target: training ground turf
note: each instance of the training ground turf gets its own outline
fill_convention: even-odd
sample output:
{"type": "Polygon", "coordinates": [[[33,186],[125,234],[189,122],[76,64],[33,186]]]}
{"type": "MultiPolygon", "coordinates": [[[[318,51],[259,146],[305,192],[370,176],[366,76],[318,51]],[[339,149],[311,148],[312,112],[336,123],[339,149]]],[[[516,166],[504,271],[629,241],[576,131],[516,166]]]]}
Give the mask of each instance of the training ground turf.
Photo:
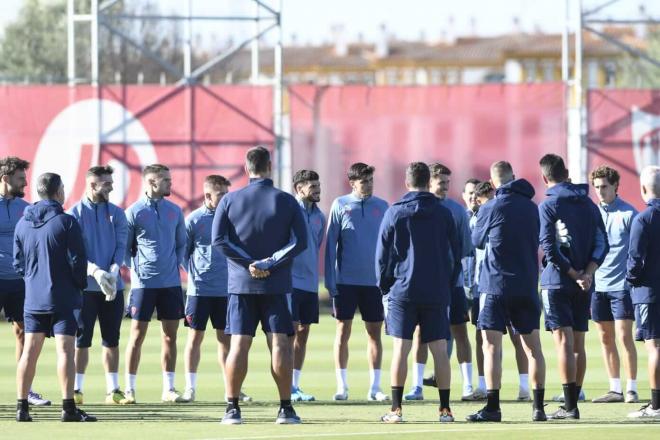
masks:
{"type": "MultiPolygon", "coordinates": [[[[99,422],[90,424],[64,424],[59,422],[60,394],[56,376],[54,341],[47,340],[38,365],[34,388],[55,403],[51,408],[31,408],[34,423],[15,423],[15,377],[14,338],[9,324],[2,325],[0,333],[0,439],[132,439],[293,439],[302,438],[417,439],[438,438],[467,439],[479,436],[491,440],[500,438],[563,439],[570,438],[593,439],[627,438],[660,439],[660,422],[630,423],[626,417],[628,412],[638,409],[641,404],[580,404],[582,420],[577,423],[558,422],[530,423],[531,404],[514,402],[517,392],[517,374],[512,347],[505,336],[502,399],[503,423],[474,425],[463,422],[465,416],[481,407],[483,403],[464,403],[453,400],[460,397],[461,379],[455,356],[452,360],[452,410],[458,422],[440,425],[437,421],[437,390],[425,387],[427,401],[404,404],[405,423],[398,425],[382,425],[378,418],[389,409],[386,403],[366,402],[368,375],[365,356],[366,343],[362,323],[356,319],[353,332],[349,370],[350,401],[334,404],[330,399],[335,390],[335,380],[332,347],[334,336],[334,322],[327,309],[322,311],[321,323],[312,327],[302,381],[304,392],[316,395],[316,402],[294,405],[304,424],[297,426],[277,426],[273,424],[278,406],[276,391],[269,372],[268,354],[263,336],[260,332],[251,350],[250,367],[244,389],[256,401],[242,405],[244,426],[221,426],[219,421],[224,409],[222,380],[216,360],[216,350],[213,333],[209,331],[203,346],[202,360],[198,374],[197,402],[190,404],[159,404],[162,381],[159,357],[160,347],[158,322],[154,320],[144,345],[137,383],[137,406],[109,406],[103,404],[105,384],[100,358],[100,336],[97,328],[90,354],[90,362],[85,381],[83,409],[99,417],[99,422]]],[[[608,385],[594,326],[587,337],[588,368],[584,387],[588,400],[607,391],[608,385]]],[[[554,411],[556,404],[548,401],[561,390],[556,365],[556,358],[550,335],[544,331],[543,345],[548,367],[546,392],[547,410],[554,411]]],[[[638,387],[643,401],[649,399],[645,352],[641,344],[637,344],[639,363],[638,387]]],[[[184,387],[183,354],[187,329],[180,327],[176,385],[181,392],[184,387]]],[[[389,395],[390,339],[384,335],[383,390],[389,395]]],[[[120,385],[124,387],[123,356],[130,322],[124,319],[121,342],[120,385]]],[[[474,364],[474,382],[478,378],[474,364]]]]}

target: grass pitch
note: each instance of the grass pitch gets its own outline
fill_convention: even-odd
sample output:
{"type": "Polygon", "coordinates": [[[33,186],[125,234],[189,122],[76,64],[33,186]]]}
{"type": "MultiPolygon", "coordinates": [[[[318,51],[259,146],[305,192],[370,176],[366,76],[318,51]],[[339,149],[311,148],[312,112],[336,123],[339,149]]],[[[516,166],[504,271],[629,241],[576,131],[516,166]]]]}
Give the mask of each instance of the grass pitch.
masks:
{"type": "MultiPolygon", "coordinates": [[[[294,405],[304,424],[296,426],[273,425],[279,402],[269,368],[269,356],[262,333],[258,333],[250,354],[250,368],[244,388],[256,401],[242,405],[244,426],[225,426],[218,424],[224,410],[221,372],[216,361],[216,343],[210,330],[204,343],[198,377],[197,401],[193,404],[173,405],[160,403],[162,379],[159,360],[160,346],[158,321],[153,320],[143,350],[137,385],[138,404],[134,406],[104,406],[105,381],[100,360],[100,336],[97,328],[90,354],[90,362],[85,381],[83,409],[99,417],[99,423],[83,424],[64,424],[59,422],[60,394],[56,376],[53,340],[47,340],[39,362],[34,389],[53,401],[53,407],[30,409],[35,422],[22,424],[15,423],[15,376],[14,339],[9,325],[5,325],[0,338],[0,439],[7,439],[198,439],[289,439],[310,438],[333,439],[403,439],[436,438],[469,439],[482,436],[491,439],[532,438],[536,439],[577,438],[660,438],[660,422],[632,423],[625,416],[638,408],[639,404],[581,404],[581,420],[577,423],[553,422],[531,424],[531,404],[515,402],[518,381],[512,347],[505,337],[502,400],[503,422],[499,424],[469,424],[463,421],[465,416],[481,407],[484,403],[464,403],[455,400],[461,393],[460,372],[454,356],[452,360],[452,410],[458,422],[440,425],[437,421],[437,390],[425,387],[426,402],[404,403],[404,425],[383,425],[378,420],[390,405],[365,401],[368,385],[368,374],[365,357],[366,343],[363,327],[359,317],[354,323],[349,366],[350,401],[335,403],[330,400],[335,390],[335,381],[332,351],[334,323],[327,310],[322,310],[321,323],[312,327],[302,381],[302,389],[318,398],[315,402],[294,405]]],[[[607,391],[608,384],[597,335],[593,329],[587,336],[588,369],[584,388],[588,399],[607,391]]],[[[560,392],[554,348],[549,333],[543,332],[543,345],[548,368],[545,400],[560,392]]],[[[649,398],[645,351],[638,343],[638,386],[643,402],[649,398]]],[[[177,388],[184,389],[183,354],[187,329],[179,329],[179,355],[177,365],[177,388]]],[[[383,390],[389,394],[390,339],[384,335],[383,390]]],[[[130,323],[126,319],[122,327],[120,381],[123,388],[123,353],[130,323]]],[[[547,410],[554,410],[556,404],[549,402],[547,410]]]]}

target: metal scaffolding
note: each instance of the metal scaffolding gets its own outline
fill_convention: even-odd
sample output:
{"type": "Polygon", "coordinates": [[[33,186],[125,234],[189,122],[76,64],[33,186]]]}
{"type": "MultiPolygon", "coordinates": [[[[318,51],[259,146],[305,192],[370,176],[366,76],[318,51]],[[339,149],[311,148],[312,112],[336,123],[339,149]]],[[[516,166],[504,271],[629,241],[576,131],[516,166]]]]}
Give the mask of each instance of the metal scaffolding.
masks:
{"type": "MultiPolygon", "coordinates": [[[[213,69],[225,64],[234,56],[249,46],[251,51],[251,67],[250,84],[273,85],[273,99],[272,144],[275,156],[275,179],[278,184],[282,182],[284,158],[288,155],[283,154],[283,91],[282,68],[282,43],[283,37],[281,25],[282,0],[275,0],[277,7],[270,6],[266,0],[241,0],[254,4],[253,13],[246,15],[227,15],[217,16],[193,15],[193,0],[185,0],[185,13],[181,15],[149,15],[114,13],[111,9],[122,0],[89,0],[89,14],[76,13],[75,0],[67,0],[68,84],[73,94],[76,85],[90,83],[94,88],[98,102],[96,118],[98,135],[93,146],[93,162],[99,164],[103,144],[109,136],[125,129],[128,124],[152,111],[178,93],[187,92],[189,109],[187,113],[190,138],[186,142],[192,150],[202,143],[198,142],[195,135],[195,99],[196,89],[205,92],[217,99],[222,100],[200,81],[203,76],[213,69]],[[102,127],[101,107],[102,87],[99,75],[102,49],[99,45],[99,27],[105,29],[158,65],[166,72],[178,79],[174,84],[175,88],[142,107],[139,111],[116,127],[102,127]],[[118,20],[180,21],[184,26],[183,67],[176,66],[150,50],[140,41],[128,35],[114,24],[118,20]],[[217,54],[199,67],[193,67],[193,23],[199,21],[229,22],[234,21],[253,22],[252,35],[234,43],[231,47],[217,54]],[[76,23],[89,23],[90,69],[88,78],[80,78],[76,72],[76,23]],[[259,40],[272,31],[276,34],[273,56],[274,69],[271,77],[265,79],[259,69],[259,40]]],[[[195,195],[195,164],[193,158],[190,165],[192,186],[190,193],[195,195]]],[[[249,118],[249,113],[236,109],[242,115],[249,118]]],[[[126,143],[130,144],[131,140],[126,138],[126,143]]]]}
{"type": "Polygon", "coordinates": [[[611,26],[624,25],[645,24],[656,25],[660,24],[660,17],[648,17],[636,19],[622,19],[602,18],[601,14],[607,12],[608,8],[622,0],[612,0],[602,1],[599,5],[587,10],[583,9],[582,0],[564,0],[565,21],[562,34],[562,80],[566,87],[567,121],[567,143],[568,159],[570,175],[581,182],[587,182],[588,152],[587,137],[588,127],[587,123],[588,119],[586,103],[586,93],[583,87],[583,32],[588,32],[615,46],[633,56],[643,60],[660,69],[660,60],[655,58],[625,42],[619,37],[598,30],[595,26],[607,24],[611,26]],[[573,77],[570,76],[569,62],[569,35],[573,29],[575,42],[573,77]]]}

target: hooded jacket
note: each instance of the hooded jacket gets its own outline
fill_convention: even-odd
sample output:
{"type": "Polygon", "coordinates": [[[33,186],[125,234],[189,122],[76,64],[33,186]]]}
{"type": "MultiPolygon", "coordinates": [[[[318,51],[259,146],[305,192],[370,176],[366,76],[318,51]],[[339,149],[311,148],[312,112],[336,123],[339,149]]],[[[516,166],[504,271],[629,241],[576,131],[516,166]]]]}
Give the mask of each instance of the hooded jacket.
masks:
{"type": "MultiPolygon", "coordinates": [[[[94,203],[85,197],[68,211],[78,222],[82,230],[88,261],[97,265],[101,270],[109,271],[111,264],[117,264],[120,268],[123,264],[126,253],[127,237],[128,230],[126,217],[124,211],[114,204],[107,202],[94,203]]],[[[92,292],[100,292],[101,288],[92,276],[88,276],[87,282],[88,286],[86,290],[92,292]]],[[[117,290],[123,290],[124,284],[120,275],[117,281],[117,290]]]]}
{"type": "Polygon", "coordinates": [[[450,211],[430,192],[418,192],[414,191],[407,194],[387,210],[380,227],[376,251],[376,275],[378,286],[383,294],[389,294],[389,299],[420,304],[439,304],[444,307],[449,304],[455,277],[460,271],[460,247],[453,218],[450,211]]]}
{"type": "Polygon", "coordinates": [[[328,223],[325,253],[325,285],[331,296],[337,296],[337,284],[368,286],[377,286],[373,264],[381,221],[388,206],[386,201],[374,196],[363,199],[356,197],[353,193],[336,198],[331,207],[328,223]]]}
{"type": "Polygon", "coordinates": [[[325,234],[326,221],[324,215],[318,207],[316,203],[312,203],[309,209],[306,208],[302,200],[298,200],[299,205],[306,225],[307,230],[308,244],[305,250],[294,259],[292,273],[292,278],[293,288],[309,292],[317,293],[319,282],[319,253],[325,234]]]}
{"type": "Polygon", "coordinates": [[[15,270],[13,266],[13,252],[14,234],[17,223],[23,215],[24,210],[29,204],[21,198],[5,198],[0,196],[0,280],[17,280],[21,278],[15,270]]]}
{"type": "Polygon", "coordinates": [[[630,233],[633,220],[637,214],[637,210],[617,196],[610,204],[602,203],[598,205],[600,213],[606,228],[609,246],[609,251],[605,259],[594,275],[595,289],[598,292],[612,292],[630,290],[625,280],[628,255],[628,248],[630,240],[630,233]]]}
{"type": "Polygon", "coordinates": [[[185,221],[187,242],[184,260],[185,266],[188,273],[187,295],[194,296],[203,296],[226,297],[228,293],[228,266],[227,259],[221,251],[211,245],[212,226],[215,212],[204,205],[189,214],[185,221]]]}
{"type": "Polygon", "coordinates": [[[602,264],[609,250],[607,234],[598,208],[588,196],[589,186],[585,184],[574,184],[566,182],[557,184],[546,191],[546,198],[539,206],[539,212],[541,224],[540,242],[544,255],[544,267],[541,277],[541,288],[546,289],[552,289],[573,288],[577,287],[576,282],[568,276],[568,271],[571,267],[577,271],[584,270],[591,261],[595,262],[598,266],[602,264]],[[570,247],[560,246],[556,238],[556,223],[560,219],[565,225],[571,238],[570,247]]]}
{"type": "Polygon", "coordinates": [[[131,288],[161,288],[181,286],[179,266],[183,264],[186,241],[185,225],[182,210],[175,204],[165,199],[151,199],[145,195],[126,210],[126,214],[128,227],[126,264],[131,266],[131,288]]]}
{"type": "Polygon", "coordinates": [[[627,279],[632,287],[631,295],[634,304],[657,303],[660,293],[660,198],[654,198],[647,203],[648,207],[636,216],[632,224],[627,265],[627,279]]]}
{"type": "Polygon", "coordinates": [[[531,200],[536,192],[526,179],[518,179],[501,186],[496,190],[496,196],[481,207],[477,214],[477,222],[472,233],[472,239],[474,246],[480,249],[488,248],[486,255],[480,270],[479,291],[486,294],[511,296],[533,296],[538,294],[538,255],[540,222],[537,205],[531,200]]]}
{"type": "Polygon", "coordinates": [[[14,267],[17,273],[24,277],[26,291],[24,311],[37,314],[66,312],[81,308],[82,303],[81,291],[87,287],[87,257],[82,234],[79,224],[72,216],[65,213],[60,203],[53,200],[43,200],[25,209],[23,218],[17,223],[14,241],[14,267]]]}
{"type": "Polygon", "coordinates": [[[214,217],[212,233],[212,242],[214,247],[220,248],[229,261],[229,294],[283,294],[290,293],[292,289],[292,280],[291,271],[293,258],[305,250],[308,244],[307,233],[303,217],[297,201],[293,196],[274,187],[272,179],[262,178],[251,178],[249,185],[236,191],[231,192],[223,197],[214,217]],[[258,262],[257,268],[269,270],[270,275],[262,279],[254,279],[249,272],[249,265],[258,262]]]}

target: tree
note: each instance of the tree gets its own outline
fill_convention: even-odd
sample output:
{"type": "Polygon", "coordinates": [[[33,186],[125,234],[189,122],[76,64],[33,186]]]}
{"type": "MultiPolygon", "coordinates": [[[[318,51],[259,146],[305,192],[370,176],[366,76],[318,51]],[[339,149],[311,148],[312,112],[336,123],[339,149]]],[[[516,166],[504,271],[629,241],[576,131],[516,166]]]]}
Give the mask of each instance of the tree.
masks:
{"type": "MultiPolygon", "coordinates": [[[[619,87],[634,88],[660,88],[660,67],[654,65],[646,60],[630,55],[626,55],[620,63],[620,69],[621,73],[617,82],[619,87]]],[[[649,28],[646,38],[647,46],[645,52],[648,56],[660,63],[660,27],[649,28]]]]}

